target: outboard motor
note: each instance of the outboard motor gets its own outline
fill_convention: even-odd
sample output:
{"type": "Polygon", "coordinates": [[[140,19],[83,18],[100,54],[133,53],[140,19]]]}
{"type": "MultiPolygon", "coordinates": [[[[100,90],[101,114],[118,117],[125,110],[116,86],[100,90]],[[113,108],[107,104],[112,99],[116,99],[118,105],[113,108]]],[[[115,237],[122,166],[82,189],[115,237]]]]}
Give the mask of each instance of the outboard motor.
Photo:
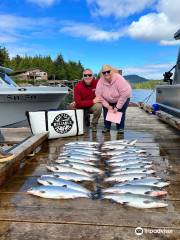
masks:
{"type": "Polygon", "coordinates": [[[163,81],[166,82],[168,82],[171,86],[173,82],[173,78],[172,80],[171,78],[173,74],[171,71],[176,67],[176,65],[172,67],[169,71],[164,73],[163,75],[164,77],[163,81]]]}

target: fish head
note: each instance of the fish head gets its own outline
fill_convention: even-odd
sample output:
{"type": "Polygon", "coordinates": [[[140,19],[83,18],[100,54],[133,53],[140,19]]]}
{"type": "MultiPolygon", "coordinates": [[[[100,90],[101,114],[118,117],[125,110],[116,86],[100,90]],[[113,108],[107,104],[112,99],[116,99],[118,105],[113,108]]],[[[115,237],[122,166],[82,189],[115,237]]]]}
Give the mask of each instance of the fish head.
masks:
{"type": "Polygon", "coordinates": [[[47,166],[47,169],[51,171],[55,172],[59,170],[58,166],[47,166]]]}
{"type": "Polygon", "coordinates": [[[43,185],[48,186],[49,186],[53,185],[52,181],[50,180],[52,179],[40,178],[36,180],[39,181],[37,182],[43,185]]]}
{"type": "Polygon", "coordinates": [[[154,200],[155,201],[151,200],[146,200],[142,202],[147,205],[145,206],[148,208],[155,208],[166,207],[169,205],[165,202],[161,201],[162,202],[158,201],[154,200]]]}
{"type": "Polygon", "coordinates": [[[150,195],[155,197],[167,195],[167,191],[163,190],[159,190],[161,191],[152,191],[150,195]]]}
{"type": "Polygon", "coordinates": [[[42,196],[45,194],[43,193],[47,193],[45,191],[40,189],[37,187],[33,187],[29,189],[28,188],[27,193],[30,194],[38,196],[42,196]]]}

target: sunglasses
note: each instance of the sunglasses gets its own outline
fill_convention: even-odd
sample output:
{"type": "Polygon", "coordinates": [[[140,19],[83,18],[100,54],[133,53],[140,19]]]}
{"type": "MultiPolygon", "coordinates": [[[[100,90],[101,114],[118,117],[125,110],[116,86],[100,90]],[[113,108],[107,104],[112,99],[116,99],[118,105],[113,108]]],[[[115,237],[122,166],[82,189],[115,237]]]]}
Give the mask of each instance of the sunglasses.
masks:
{"type": "Polygon", "coordinates": [[[112,73],[111,72],[111,70],[106,70],[108,71],[103,71],[102,74],[104,75],[112,73]]]}
{"type": "Polygon", "coordinates": [[[92,77],[92,74],[84,74],[83,77],[87,78],[88,77],[92,77]]]}

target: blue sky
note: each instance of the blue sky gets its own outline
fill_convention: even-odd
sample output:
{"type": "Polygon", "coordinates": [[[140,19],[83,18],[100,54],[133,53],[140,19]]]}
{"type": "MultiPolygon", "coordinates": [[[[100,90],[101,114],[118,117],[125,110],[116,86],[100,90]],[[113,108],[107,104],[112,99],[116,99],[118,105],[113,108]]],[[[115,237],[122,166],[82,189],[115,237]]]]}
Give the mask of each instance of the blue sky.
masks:
{"type": "Polygon", "coordinates": [[[54,59],[58,53],[62,54],[66,61],[70,60],[81,61],[84,67],[92,68],[94,72],[98,72],[102,65],[106,63],[110,64],[123,70],[123,74],[137,74],[151,79],[162,78],[162,73],[168,70],[174,65],[176,60],[180,41],[173,40],[173,35],[180,27],[180,0],[69,0],[1,0],[0,5],[0,46],[8,48],[11,57],[17,54],[24,55],[34,55],[38,54],[45,55],[50,55],[54,59]]]}

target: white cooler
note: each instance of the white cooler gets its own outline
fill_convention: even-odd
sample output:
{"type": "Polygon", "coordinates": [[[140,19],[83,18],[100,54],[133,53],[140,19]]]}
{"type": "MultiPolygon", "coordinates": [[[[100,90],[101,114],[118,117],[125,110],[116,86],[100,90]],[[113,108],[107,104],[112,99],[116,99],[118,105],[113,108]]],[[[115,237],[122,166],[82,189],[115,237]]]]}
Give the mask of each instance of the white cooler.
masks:
{"type": "Polygon", "coordinates": [[[26,113],[31,130],[33,134],[43,133],[44,132],[48,131],[49,133],[49,139],[53,139],[56,138],[73,136],[80,135],[84,134],[84,114],[83,109],[77,109],[75,110],[54,110],[44,111],[28,112],[26,113]]]}

